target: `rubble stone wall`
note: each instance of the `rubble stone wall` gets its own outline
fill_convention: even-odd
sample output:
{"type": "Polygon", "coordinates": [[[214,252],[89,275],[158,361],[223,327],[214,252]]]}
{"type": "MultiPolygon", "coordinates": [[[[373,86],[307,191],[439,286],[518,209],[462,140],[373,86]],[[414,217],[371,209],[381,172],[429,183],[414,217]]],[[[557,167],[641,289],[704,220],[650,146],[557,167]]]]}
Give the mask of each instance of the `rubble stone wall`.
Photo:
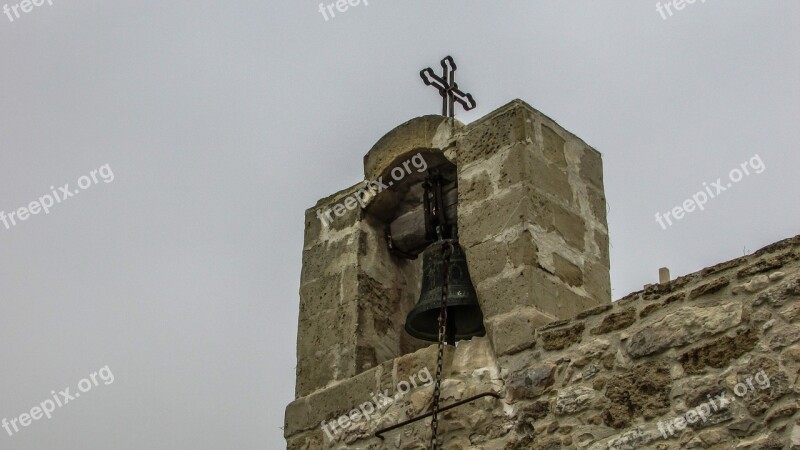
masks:
{"type": "MultiPolygon", "coordinates": [[[[445,449],[684,449],[800,449],[800,405],[798,401],[800,356],[800,235],[774,244],[749,255],[630,294],[616,302],[579,313],[575,318],[507,331],[520,344],[511,346],[487,337],[465,341],[447,351],[444,368],[443,405],[484,392],[495,392],[502,398],[485,397],[443,413],[439,421],[445,449]]],[[[389,361],[298,399],[287,407],[285,432],[289,449],[428,449],[429,419],[385,433],[384,441],[374,436],[377,431],[429,410],[433,387],[421,381],[426,368],[433,375],[436,365],[436,349],[434,345],[389,361]],[[336,424],[323,430],[321,422],[336,424]]]]}

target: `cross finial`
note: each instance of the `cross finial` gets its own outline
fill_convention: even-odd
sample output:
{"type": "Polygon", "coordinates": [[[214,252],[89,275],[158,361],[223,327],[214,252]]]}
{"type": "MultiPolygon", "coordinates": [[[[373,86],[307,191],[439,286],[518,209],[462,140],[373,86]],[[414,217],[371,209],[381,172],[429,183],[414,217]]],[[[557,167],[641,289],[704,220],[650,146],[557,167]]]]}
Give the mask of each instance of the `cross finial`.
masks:
{"type": "Polygon", "coordinates": [[[426,85],[436,87],[443,98],[442,115],[446,117],[454,117],[455,113],[455,102],[460,103],[466,112],[476,107],[476,103],[471,94],[465,93],[459,89],[455,79],[456,64],[451,56],[447,56],[441,61],[441,65],[443,72],[442,76],[437,76],[431,68],[422,69],[420,75],[426,85]]]}

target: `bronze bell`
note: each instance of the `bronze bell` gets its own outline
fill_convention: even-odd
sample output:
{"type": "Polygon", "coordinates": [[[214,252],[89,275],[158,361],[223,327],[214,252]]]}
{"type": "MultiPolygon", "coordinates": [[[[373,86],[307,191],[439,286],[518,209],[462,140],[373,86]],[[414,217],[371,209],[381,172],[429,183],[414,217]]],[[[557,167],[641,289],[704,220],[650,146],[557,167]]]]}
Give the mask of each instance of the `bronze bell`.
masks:
{"type": "Polygon", "coordinates": [[[449,239],[436,241],[423,251],[423,273],[420,299],[415,307],[409,312],[405,325],[406,331],[414,337],[429,341],[439,341],[439,315],[441,307],[443,280],[443,246],[452,244],[452,253],[449,259],[448,270],[447,323],[447,341],[452,344],[457,340],[485,335],[482,312],[469,274],[465,255],[457,240],[449,239]]]}

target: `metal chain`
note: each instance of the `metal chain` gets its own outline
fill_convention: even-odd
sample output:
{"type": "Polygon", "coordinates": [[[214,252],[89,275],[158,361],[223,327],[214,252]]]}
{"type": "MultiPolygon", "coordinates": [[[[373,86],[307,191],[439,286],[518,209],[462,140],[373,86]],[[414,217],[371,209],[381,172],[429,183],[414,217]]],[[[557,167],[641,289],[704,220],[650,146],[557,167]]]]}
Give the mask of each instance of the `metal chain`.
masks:
{"type": "Polygon", "coordinates": [[[445,342],[447,318],[447,304],[448,290],[449,260],[453,252],[453,246],[451,242],[447,241],[443,244],[442,272],[443,276],[441,306],[439,316],[439,334],[436,376],[433,399],[431,430],[431,450],[436,450],[438,447],[438,423],[439,405],[441,392],[440,388],[442,375],[443,357],[445,342]]]}

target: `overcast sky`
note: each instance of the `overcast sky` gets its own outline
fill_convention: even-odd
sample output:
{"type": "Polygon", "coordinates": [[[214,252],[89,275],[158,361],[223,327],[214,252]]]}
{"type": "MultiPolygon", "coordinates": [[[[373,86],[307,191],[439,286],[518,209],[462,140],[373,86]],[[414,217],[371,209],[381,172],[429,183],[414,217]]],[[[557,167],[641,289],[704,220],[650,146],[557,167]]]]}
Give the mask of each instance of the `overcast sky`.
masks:
{"type": "Polygon", "coordinates": [[[617,299],[657,279],[658,267],[669,266],[674,276],[690,273],[800,232],[800,126],[800,3],[794,0],[699,0],[663,20],[652,0],[541,1],[371,0],[325,21],[316,1],[174,1],[164,2],[53,0],[17,17],[0,14],[0,210],[8,214],[67,184],[77,194],[7,229],[0,221],[0,418],[17,418],[67,387],[75,394],[79,381],[107,365],[113,378],[12,435],[0,428],[0,449],[284,449],[281,429],[285,405],[293,399],[299,280],[305,210],[323,197],[363,179],[362,157],[383,134],[413,117],[439,112],[439,96],[420,82],[418,72],[450,53],[457,59],[459,86],[475,96],[479,107],[458,117],[468,123],[519,97],[603,153],[610,226],[613,297],[617,299]],[[730,171],[751,160],[759,167],[703,206],[663,229],[655,219],[721,178],[725,188],[730,171]]]}

